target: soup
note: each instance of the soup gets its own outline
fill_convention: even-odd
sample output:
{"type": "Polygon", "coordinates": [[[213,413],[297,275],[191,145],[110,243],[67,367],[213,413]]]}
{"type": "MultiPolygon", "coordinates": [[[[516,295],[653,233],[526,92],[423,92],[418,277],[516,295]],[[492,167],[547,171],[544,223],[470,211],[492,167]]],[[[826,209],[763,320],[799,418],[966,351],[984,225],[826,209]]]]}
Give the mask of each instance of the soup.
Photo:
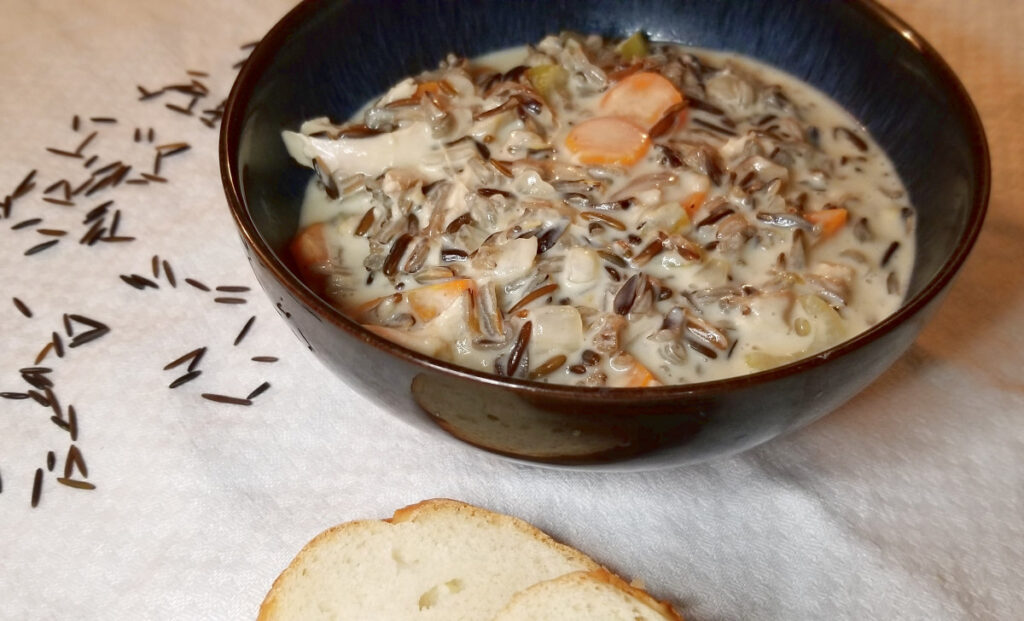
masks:
{"type": "Polygon", "coordinates": [[[335,306],[373,332],[420,353],[480,371],[547,382],[610,387],[636,387],[709,381],[768,369],[818,353],[874,325],[898,308],[907,287],[914,253],[914,211],[891,162],[856,120],[822,93],[784,73],[745,57],[647,41],[640,33],[620,42],[569,33],[471,60],[450,56],[435,70],[400,81],[345,124],[317,118],[282,136],[294,160],[314,169],[291,250],[303,279],[335,306]]]}

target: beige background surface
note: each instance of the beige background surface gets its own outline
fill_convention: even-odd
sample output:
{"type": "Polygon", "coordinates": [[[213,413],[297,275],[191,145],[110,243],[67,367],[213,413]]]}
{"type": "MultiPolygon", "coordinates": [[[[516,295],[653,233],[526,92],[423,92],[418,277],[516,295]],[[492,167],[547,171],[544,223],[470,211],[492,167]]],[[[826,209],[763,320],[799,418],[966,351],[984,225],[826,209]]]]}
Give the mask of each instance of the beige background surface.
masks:
{"type": "Polygon", "coordinates": [[[272,580],[304,543],[323,528],[348,519],[387,516],[400,506],[434,495],[458,498],[527,519],[677,604],[688,619],[1015,619],[1024,608],[1024,281],[1024,209],[1021,204],[1024,157],[1024,3],[1013,0],[887,0],[949,60],[978,105],[990,139],[994,183],[989,218],[977,246],[939,312],[909,352],[882,378],[837,412],[799,432],[734,458],[679,470],[621,475],[551,471],[512,465],[403,424],[329,375],[298,343],[256,287],[224,207],[217,171],[215,132],[154,102],[136,102],[136,83],[154,87],[184,79],[185,68],[207,71],[211,107],[227,93],[242,43],[258,38],[291,4],[288,0],[155,2],[5,0],[0,23],[0,196],[10,191],[30,169],[38,167],[41,185],[81,170],[79,163],[56,160],[44,146],[73,147],[85,134],[70,131],[71,115],[119,117],[117,126],[104,126],[90,150],[147,169],[153,146],[132,142],[133,127],[155,128],[159,143],[185,140],[193,149],[164,163],[165,185],[120,187],[114,197],[132,243],[79,247],[82,215],[100,200],[68,208],[42,203],[39,192],[18,203],[12,220],[0,220],[0,391],[25,390],[17,369],[28,366],[68,311],[100,319],[113,328],[103,339],[48,360],[62,405],[76,405],[81,429],[77,442],[96,490],[77,490],[58,484],[70,440],[35,402],[0,400],[0,619],[251,619],[272,580]],[[140,292],[123,285],[118,274],[147,274],[154,253],[173,264],[180,283],[140,292]],[[32,215],[73,232],[57,246],[31,258],[22,252],[45,238],[9,226],[32,215]],[[171,392],[166,386],[178,373],[161,369],[180,354],[207,345],[202,378],[171,392]],[[180,282],[187,275],[209,284],[252,285],[245,305],[225,306],[180,282]],[[264,380],[273,384],[251,409],[204,402],[199,392],[244,394],[264,380]],[[29,507],[35,469],[45,471],[40,505],[29,507]],[[241,346],[230,344],[249,316],[258,318],[241,346]],[[34,318],[21,317],[9,300],[15,295],[31,306],[34,318]],[[260,354],[280,356],[275,366],[251,363],[260,354]],[[56,454],[55,472],[45,470],[49,450],[56,454]]]}

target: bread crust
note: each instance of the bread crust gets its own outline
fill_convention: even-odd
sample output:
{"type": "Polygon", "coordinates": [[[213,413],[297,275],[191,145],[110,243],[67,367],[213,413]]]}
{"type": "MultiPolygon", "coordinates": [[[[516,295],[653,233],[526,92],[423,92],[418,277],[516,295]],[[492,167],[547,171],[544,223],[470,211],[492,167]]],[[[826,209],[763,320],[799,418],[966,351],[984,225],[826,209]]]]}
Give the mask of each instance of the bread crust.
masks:
{"type": "Polygon", "coordinates": [[[504,615],[515,609],[520,600],[530,597],[536,591],[543,589],[548,589],[557,584],[576,583],[584,586],[588,583],[595,582],[602,583],[635,599],[655,613],[668,621],[685,621],[670,604],[656,599],[644,590],[633,586],[603,567],[595,570],[572,572],[553,579],[535,584],[515,594],[497,615],[497,619],[504,619],[504,615]]]}
{"type": "Polygon", "coordinates": [[[267,621],[278,618],[281,597],[292,580],[301,579],[301,573],[308,562],[322,549],[330,549],[332,540],[345,537],[359,530],[368,530],[385,534],[389,528],[407,522],[417,523],[453,517],[471,522],[483,521],[497,528],[512,529],[537,541],[550,549],[565,560],[588,571],[602,568],[597,562],[574,548],[558,542],[535,527],[520,519],[448,498],[436,498],[422,501],[396,510],[390,518],[378,520],[359,520],[336,525],[318,534],[304,546],[282,573],[277,577],[259,609],[257,621],[267,621]]]}

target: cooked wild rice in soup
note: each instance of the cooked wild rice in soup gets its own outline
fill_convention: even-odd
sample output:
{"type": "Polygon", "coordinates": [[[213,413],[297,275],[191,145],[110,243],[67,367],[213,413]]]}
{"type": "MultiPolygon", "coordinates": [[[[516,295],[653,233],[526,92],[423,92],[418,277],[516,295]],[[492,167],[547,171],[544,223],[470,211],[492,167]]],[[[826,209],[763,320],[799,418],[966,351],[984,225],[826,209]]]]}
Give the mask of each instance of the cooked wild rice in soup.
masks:
{"type": "Polygon", "coordinates": [[[314,169],[292,251],[304,281],[373,332],[411,349],[475,370],[556,383],[614,387],[688,383],[731,377],[778,366],[820,352],[876,324],[900,306],[910,274],[914,248],[913,211],[890,161],[858,123],[826,96],[794,78],[744,57],[649,42],[638,34],[622,42],[565,34],[473,60],[449,56],[436,70],[403,80],[344,125],[320,117],[303,124],[300,132],[284,131],[284,141],[295,160],[314,169]]]}

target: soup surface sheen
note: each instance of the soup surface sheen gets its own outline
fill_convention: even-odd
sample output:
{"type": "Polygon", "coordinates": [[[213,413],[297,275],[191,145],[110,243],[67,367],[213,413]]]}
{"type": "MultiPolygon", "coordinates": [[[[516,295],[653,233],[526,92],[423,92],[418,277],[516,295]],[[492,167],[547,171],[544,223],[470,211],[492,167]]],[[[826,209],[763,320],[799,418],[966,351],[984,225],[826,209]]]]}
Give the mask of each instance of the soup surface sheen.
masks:
{"type": "Polygon", "coordinates": [[[419,352],[477,370],[556,383],[629,387],[709,381],[775,367],[820,352],[874,325],[900,306],[914,255],[914,215],[904,188],[887,157],[854,119],[822,93],[786,74],[745,57],[646,41],[640,34],[618,42],[566,34],[468,61],[451,55],[437,70],[403,80],[343,125],[320,117],[282,135],[292,157],[317,171],[308,189],[292,253],[304,280],[334,305],[376,333],[419,352]]]}

